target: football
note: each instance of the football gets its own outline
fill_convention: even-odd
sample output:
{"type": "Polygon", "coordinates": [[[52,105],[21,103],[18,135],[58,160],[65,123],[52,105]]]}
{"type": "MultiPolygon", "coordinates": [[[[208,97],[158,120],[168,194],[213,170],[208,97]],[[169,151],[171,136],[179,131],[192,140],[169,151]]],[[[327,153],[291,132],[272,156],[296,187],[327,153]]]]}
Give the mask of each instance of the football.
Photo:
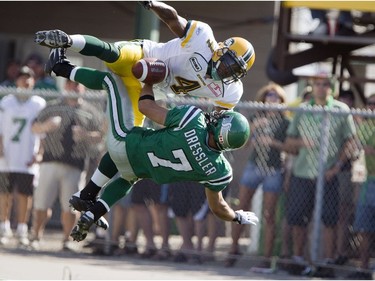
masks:
{"type": "Polygon", "coordinates": [[[143,58],[135,63],[132,68],[132,72],[135,77],[136,78],[141,82],[148,84],[156,84],[161,82],[167,77],[168,73],[168,68],[165,63],[161,60],[154,58],[143,58]]]}

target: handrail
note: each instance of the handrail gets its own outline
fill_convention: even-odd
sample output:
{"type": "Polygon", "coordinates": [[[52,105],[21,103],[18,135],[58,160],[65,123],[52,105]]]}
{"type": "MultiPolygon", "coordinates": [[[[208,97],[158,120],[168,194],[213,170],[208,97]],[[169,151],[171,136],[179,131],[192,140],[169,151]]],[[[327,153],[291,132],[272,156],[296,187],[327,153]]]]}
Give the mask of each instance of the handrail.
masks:
{"type": "Polygon", "coordinates": [[[282,5],[287,8],[300,7],[307,7],[311,9],[322,9],[326,10],[330,9],[347,10],[356,10],[366,12],[375,12],[375,3],[372,1],[282,1],[282,5]]]}

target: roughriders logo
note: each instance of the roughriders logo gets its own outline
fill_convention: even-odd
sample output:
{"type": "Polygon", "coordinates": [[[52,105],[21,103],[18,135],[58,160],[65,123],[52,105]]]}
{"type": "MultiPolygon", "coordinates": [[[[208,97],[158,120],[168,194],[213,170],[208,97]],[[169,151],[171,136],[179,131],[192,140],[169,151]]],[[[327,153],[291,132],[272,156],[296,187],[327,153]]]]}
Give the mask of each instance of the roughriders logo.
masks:
{"type": "Polygon", "coordinates": [[[228,133],[230,130],[232,124],[231,123],[233,116],[228,116],[223,118],[222,124],[220,132],[220,134],[218,137],[219,142],[220,144],[224,144],[226,141],[228,144],[228,133]]]}

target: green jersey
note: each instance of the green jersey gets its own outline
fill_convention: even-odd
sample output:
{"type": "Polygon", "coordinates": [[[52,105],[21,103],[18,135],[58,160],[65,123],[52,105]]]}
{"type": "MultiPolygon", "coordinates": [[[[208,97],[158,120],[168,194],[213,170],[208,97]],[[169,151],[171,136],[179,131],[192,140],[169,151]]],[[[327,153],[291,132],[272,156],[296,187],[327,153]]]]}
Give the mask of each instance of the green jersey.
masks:
{"type": "Polygon", "coordinates": [[[223,190],[232,180],[232,168],[223,154],[210,148],[207,143],[208,139],[208,133],[204,114],[201,109],[193,106],[178,106],[168,112],[163,129],[155,130],[148,128],[134,127],[134,117],[131,103],[126,90],[116,75],[111,74],[86,68],[78,68],[74,75],[74,81],[80,82],[90,89],[106,89],[109,97],[109,110],[107,110],[108,120],[111,125],[110,132],[107,137],[107,147],[112,159],[121,173],[125,173],[127,162],[129,162],[134,173],[137,178],[152,178],[157,184],[187,181],[199,182],[213,191],[223,190]]]}
{"type": "Polygon", "coordinates": [[[229,163],[222,153],[211,149],[207,144],[208,137],[208,133],[204,114],[201,109],[193,106],[178,106],[168,112],[165,124],[165,128],[159,130],[155,130],[147,128],[135,127],[126,135],[126,149],[129,161],[137,177],[142,178],[151,178],[158,183],[169,183],[185,181],[193,181],[202,183],[206,187],[215,191],[219,191],[225,188],[229,184],[232,179],[232,170],[229,163]]]}

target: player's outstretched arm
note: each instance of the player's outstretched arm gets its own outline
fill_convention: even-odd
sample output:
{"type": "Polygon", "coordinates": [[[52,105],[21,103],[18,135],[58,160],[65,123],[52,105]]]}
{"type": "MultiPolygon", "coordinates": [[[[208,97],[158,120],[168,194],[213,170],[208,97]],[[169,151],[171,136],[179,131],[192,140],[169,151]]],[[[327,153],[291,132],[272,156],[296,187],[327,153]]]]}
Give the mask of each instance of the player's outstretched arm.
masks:
{"type": "Polygon", "coordinates": [[[151,120],[159,124],[164,125],[168,111],[169,110],[159,105],[155,102],[154,97],[152,86],[153,85],[145,84],[142,89],[138,103],[138,105],[139,111],[151,120]]]}
{"type": "Polygon", "coordinates": [[[252,224],[256,225],[259,220],[256,215],[252,212],[245,211],[241,210],[234,211],[228,204],[223,197],[221,192],[216,192],[206,188],[205,191],[208,204],[212,212],[219,218],[226,221],[231,221],[236,222],[239,224],[252,224]]]}
{"type": "Polygon", "coordinates": [[[144,1],[143,3],[147,2],[147,5],[142,5],[153,11],[159,18],[161,20],[168,26],[170,30],[180,38],[182,38],[185,34],[185,29],[187,25],[187,20],[179,15],[178,14],[176,10],[172,7],[162,2],[154,1],[144,1]]]}

